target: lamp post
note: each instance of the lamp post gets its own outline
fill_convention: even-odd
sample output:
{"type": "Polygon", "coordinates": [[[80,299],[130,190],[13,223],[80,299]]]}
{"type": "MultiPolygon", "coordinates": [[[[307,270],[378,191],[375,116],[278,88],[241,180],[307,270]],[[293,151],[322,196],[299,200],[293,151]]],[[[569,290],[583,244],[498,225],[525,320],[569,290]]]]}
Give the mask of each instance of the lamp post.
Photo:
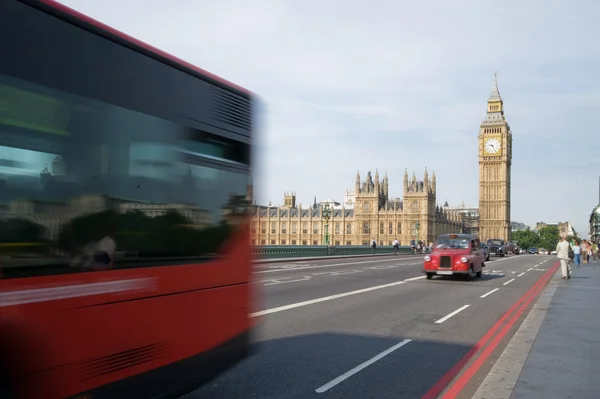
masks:
{"type": "Polygon", "coordinates": [[[322,211],[322,217],[324,221],[324,244],[329,247],[329,221],[331,217],[331,209],[329,208],[329,204],[325,204],[324,208],[322,211]]]}
{"type": "Polygon", "coordinates": [[[415,225],[416,235],[416,240],[418,244],[419,238],[419,234],[420,224],[418,220],[415,225]]]}

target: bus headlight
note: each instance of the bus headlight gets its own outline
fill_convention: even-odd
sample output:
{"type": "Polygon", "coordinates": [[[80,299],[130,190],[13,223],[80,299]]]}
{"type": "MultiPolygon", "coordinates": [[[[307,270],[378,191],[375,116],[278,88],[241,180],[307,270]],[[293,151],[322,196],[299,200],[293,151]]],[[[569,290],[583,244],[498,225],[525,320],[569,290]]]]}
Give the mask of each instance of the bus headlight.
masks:
{"type": "Polygon", "coordinates": [[[459,260],[463,263],[467,263],[468,259],[465,257],[463,257],[459,260]]]}
{"type": "Polygon", "coordinates": [[[424,257],[424,261],[427,262],[431,261],[431,257],[427,255],[427,256],[424,257]]]}

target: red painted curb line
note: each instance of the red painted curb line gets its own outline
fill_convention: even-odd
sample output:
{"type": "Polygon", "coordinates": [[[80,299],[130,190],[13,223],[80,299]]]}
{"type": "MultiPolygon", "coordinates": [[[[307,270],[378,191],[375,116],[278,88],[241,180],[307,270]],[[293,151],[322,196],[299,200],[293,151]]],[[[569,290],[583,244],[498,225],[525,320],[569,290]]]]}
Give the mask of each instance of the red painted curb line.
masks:
{"type": "Polygon", "coordinates": [[[517,308],[522,304],[521,307],[504,327],[491,343],[489,347],[484,350],[465,372],[450,388],[443,397],[445,399],[453,398],[457,395],[498,345],[508,332],[522,313],[541,290],[549,279],[555,274],[560,264],[558,261],[545,273],[536,282],[491,328],[463,357],[421,398],[424,399],[435,399],[452,381],[477,352],[486,345],[507,319],[511,317],[517,308]]]}

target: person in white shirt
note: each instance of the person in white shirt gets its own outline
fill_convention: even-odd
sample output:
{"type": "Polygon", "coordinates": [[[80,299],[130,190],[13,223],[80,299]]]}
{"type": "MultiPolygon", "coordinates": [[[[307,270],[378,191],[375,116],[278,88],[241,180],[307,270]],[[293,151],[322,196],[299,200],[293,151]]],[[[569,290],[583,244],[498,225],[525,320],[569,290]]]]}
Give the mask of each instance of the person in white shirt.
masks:
{"type": "Polygon", "coordinates": [[[557,257],[560,260],[562,276],[563,279],[571,277],[570,272],[570,265],[569,267],[570,260],[569,253],[570,245],[565,234],[561,234],[561,241],[557,245],[556,249],[557,257]]]}

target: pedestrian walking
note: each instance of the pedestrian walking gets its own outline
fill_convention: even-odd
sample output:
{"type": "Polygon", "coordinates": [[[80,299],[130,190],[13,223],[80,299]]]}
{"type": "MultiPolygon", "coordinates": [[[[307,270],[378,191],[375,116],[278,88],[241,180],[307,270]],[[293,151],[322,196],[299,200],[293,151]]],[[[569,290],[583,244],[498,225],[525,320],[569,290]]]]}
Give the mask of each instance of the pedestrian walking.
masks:
{"type": "Polygon", "coordinates": [[[393,249],[394,255],[398,255],[399,249],[399,243],[398,239],[395,239],[393,242],[393,249]]]}
{"type": "Polygon", "coordinates": [[[566,234],[561,234],[561,241],[557,244],[556,251],[558,260],[559,259],[561,266],[562,279],[568,278],[569,280],[571,276],[570,269],[570,257],[571,247],[567,239],[566,234]]]}
{"type": "Polygon", "coordinates": [[[574,263],[576,267],[580,267],[581,261],[581,249],[580,242],[577,240],[575,240],[574,244],[572,247],[574,255],[574,263]]]}

